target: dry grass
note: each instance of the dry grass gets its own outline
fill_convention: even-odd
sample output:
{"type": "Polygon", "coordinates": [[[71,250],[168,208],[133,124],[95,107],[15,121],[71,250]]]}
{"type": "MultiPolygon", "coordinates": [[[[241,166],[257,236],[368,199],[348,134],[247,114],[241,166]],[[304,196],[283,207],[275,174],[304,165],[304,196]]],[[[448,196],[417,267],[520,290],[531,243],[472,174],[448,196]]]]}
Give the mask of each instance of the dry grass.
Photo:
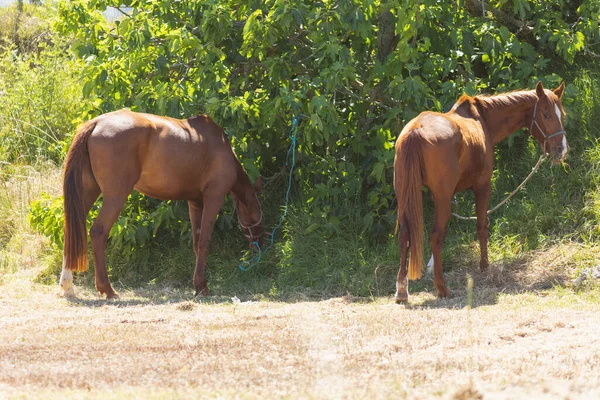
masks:
{"type": "MultiPolygon", "coordinates": [[[[472,272],[474,276],[473,309],[466,309],[465,271],[456,270],[446,275],[455,296],[441,301],[428,292],[414,293],[408,306],[396,306],[390,298],[358,298],[349,296],[321,301],[282,302],[246,301],[237,304],[226,298],[193,299],[190,293],[166,288],[123,292],[120,300],[106,302],[87,289],[78,287],[79,299],[69,300],[57,296],[58,288],[32,283],[36,270],[19,270],[0,287],[0,397],[87,398],[444,398],[448,399],[591,398],[600,397],[600,347],[597,342],[600,325],[600,285],[591,283],[577,293],[567,285],[550,286],[554,282],[567,282],[576,266],[568,252],[574,246],[562,245],[511,265],[496,264],[488,275],[472,272]]],[[[597,249],[578,248],[575,253],[587,261],[597,249]]]]}
{"type": "Polygon", "coordinates": [[[27,219],[29,208],[32,201],[40,198],[44,192],[54,196],[60,196],[61,169],[53,165],[40,165],[36,168],[29,166],[18,166],[4,163],[0,163],[0,283],[5,273],[14,272],[18,268],[29,268],[36,267],[49,243],[48,239],[42,235],[32,230],[27,219]]]}

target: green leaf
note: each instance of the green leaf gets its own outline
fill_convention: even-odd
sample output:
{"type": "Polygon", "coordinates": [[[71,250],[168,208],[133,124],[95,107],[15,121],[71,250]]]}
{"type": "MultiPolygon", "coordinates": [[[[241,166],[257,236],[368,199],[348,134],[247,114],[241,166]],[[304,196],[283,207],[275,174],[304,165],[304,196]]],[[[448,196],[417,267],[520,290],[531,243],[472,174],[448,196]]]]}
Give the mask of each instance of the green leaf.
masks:
{"type": "Polygon", "coordinates": [[[316,230],[320,227],[320,225],[316,223],[311,224],[307,229],[306,227],[305,233],[310,233],[316,230]]]}

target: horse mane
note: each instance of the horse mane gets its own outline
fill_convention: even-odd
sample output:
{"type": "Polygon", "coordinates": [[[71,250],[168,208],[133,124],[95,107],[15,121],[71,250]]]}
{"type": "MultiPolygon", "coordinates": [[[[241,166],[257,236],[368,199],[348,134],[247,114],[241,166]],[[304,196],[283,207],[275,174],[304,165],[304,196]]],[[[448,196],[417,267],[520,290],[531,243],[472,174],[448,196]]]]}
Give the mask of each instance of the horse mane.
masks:
{"type": "Polygon", "coordinates": [[[524,103],[533,102],[537,100],[537,96],[534,90],[521,90],[493,95],[481,95],[471,96],[463,94],[452,109],[456,109],[465,103],[477,105],[482,112],[491,111],[503,108],[520,105],[524,103]]]}

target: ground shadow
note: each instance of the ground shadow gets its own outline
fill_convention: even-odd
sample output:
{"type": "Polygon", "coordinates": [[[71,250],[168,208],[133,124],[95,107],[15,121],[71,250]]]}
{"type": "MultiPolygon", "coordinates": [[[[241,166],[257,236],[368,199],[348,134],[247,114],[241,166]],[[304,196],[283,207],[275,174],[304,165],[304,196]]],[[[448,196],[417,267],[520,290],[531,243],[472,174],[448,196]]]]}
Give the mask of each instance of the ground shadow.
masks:
{"type": "Polygon", "coordinates": [[[379,297],[371,297],[357,296],[350,294],[328,293],[322,293],[318,295],[308,295],[301,291],[295,292],[289,292],[282,296],[267,296],[261,293],[253,294],[226,296],[226,295],[194,296],[194,291],[180,288],[158,287],[154,285],[151,287],[130,289],[117,292],[121,294],[119,298],[107,299],[97,294],[90,294],[91,290],[86,290],[84,294],[77,296],[65,297],[66,301],[75,306],[88,307],[102,307],[106,306],[119,308],[134,307],[150,305],[162,305],[191,303],[212,305],[229,303],[233,304],[238,302],[243,303],[247,302],[270,301],[287,303],[318,302],[334,299],[340,299],[349,303],[372,303],[379,297]]]}
{"type": "MultiPolygon", "coordinates": [[[[410,298],[405,308],[436,308],[461,309],[467,306],[470,298],[472,308],[497,304],[500,295],[529,293],[540,295],[556,286],[565,287],[576,276],[576,264],[574,255],[579,251],[576,247],[559,245],[546,250],[531,252],[506,260],[494,261],[486,271],[480,271],[477,258],[461,261],[462,265],[445,264],[449,267],[445,274],[446,282],[451,292],[451,297],[444,299],[437,298],[431,275],[425,275],[418,281],[413,281],[409,283],[410,298]],[[470,297],[467,282],[469,276],[473,281],[473,289],[470,297]]],[[[369,296],[359,296],[351,292],[342,292],[338,290],[316,291],[306,287],[288,288],[284,292],[274,296],[262,291],[239,293],[234,290],[228,294],[226,287],[215,291],[216,295],[204,297],[195,297],[193,289],[183,284],[154,284],[133,288],[115,285],[115,289],[123,295],[120,299],[108,300],[98,297],[94,298],[94,289],[85,285],[81,297],[71,298],[67,301],[74,305],[88,307],[133,307],[147,305],[188,303],[215,304],[255,301],[273,301],[290,303],[305,302],[317,302],[336,298],[351,303],[368,303],[385,298],[394,301],[392,290],[388,293],[386,288],[391,289],[395,278],[391,273],[398,267],[386,265],[385,284],[369,296]]]]}
{"type": "Polygon", "coordinates": [[[107,306],[120,308],[150,305],[161,305],[187,303],[191,302],[201,304],[212,304],[233,303],[232,297],[222,296],[205,296],[207,297],[194,296],[193,290],[152,285],[151,287],[145,287],[123,290],[121,290],[119,298],[107,299],[103,297],[90,297],[90,291],[86,291],[85,295],[65,297],[66,301],[75,306],[92,307],[100,307],[107,306]]]}
{"type": "MultiPolygon", "coordinates": [[[[551,265],[544,269],[544,259],[537,253],[532,252],[514,258],[510,260],[504,260],[492,263],[487,270],[481,271],[478,265],[471,265],[463,267],[454,266],[450,271],[445,273],[446,282],[451,292],[451,296],[445,299],[437,298],[426,299],[423,303],[415,307],[456,309],[466,307],[470,300],[472,308],[497,304],[500,295],[529,293],[538,294],[557,286],[564,287],[568,285],[574,274],[573,269],[566,266],[562,269],[551,265]],[[473,287],[469,298],[468,278],[472,279],[473,287]]],[[[430,284],[429,293],[436,295],[431,276],[427,278],[430,284]]]]}

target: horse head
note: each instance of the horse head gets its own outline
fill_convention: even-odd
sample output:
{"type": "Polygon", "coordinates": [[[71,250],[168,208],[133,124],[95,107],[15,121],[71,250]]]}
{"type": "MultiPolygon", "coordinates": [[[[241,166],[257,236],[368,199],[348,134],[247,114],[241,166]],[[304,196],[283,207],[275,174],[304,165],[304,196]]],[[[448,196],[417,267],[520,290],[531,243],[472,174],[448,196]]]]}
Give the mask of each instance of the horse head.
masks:
{"type": "Polygon", "coordinates": [[[538,98],[533,108],[532,119],[529,129],[530,133],[534,136],[541,146],[544,153],[551,155],[554,163],[556,163],[565,159],[569,148],[564,127],[564,112],[561,101],[564,90],[564,81],[555,91],[545,90],[540,80],[536,87],[536,94],[538,98]]]}
{"type": "Polygon", "coordinates": [[[263,224],[263,214],[258,195],[261,190],[262,177],[260,175],[257,179],[255,184],[247,189],[243,199],[235,198],[235,204],[238,215],[238,220],[240,227],[250,244],[250,248],[256,245],[262,247],[264,231],[263,224]]]}

